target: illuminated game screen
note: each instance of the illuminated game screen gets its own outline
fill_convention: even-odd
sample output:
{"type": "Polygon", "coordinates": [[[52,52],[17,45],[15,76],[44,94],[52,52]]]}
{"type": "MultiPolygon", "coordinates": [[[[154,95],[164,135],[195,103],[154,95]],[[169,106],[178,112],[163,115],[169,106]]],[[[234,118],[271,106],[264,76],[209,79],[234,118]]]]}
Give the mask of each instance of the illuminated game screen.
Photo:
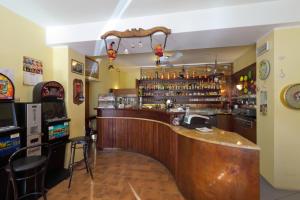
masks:
{"type": "Polygon", "coordinates": [[[49,140],[53,140],[56,139],[61,138],[68,135],[69,133],[69,123],[67,122],[62,123],[64,124],[59,124],[51,126],[48,127],[49,140]]]}
{"type": "Polygon", "coordinates": [[[18,150],[20,147],[20,138],[19,133],[18,133],[7,136],[1,136],[0,139],[0,157],[3,157],[11,154],[18,150]]]}

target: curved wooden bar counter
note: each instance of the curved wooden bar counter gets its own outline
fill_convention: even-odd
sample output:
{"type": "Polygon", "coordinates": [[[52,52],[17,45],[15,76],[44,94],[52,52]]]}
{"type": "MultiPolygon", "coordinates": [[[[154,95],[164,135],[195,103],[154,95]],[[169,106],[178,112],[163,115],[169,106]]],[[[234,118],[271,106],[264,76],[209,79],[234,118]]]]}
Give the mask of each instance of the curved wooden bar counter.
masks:
{"type": "Polygon", "coordinates": [[[179,126],[173,126],[169,124],[169,119],[172,114],[166,112],[149,110],[119,109],[98,109],[97,125],[98,131],[98,141],[97,145],[98,149],[109,148],[119,148],[144,154],[158,160],[166,166],[174,176],[177,184],[184,197],[188,200],[254,200],[259,199],[259,148],[254,144],[235,133],[223,131],[219,129],[214,129],[213,133],[205,134],[179,126]]]}

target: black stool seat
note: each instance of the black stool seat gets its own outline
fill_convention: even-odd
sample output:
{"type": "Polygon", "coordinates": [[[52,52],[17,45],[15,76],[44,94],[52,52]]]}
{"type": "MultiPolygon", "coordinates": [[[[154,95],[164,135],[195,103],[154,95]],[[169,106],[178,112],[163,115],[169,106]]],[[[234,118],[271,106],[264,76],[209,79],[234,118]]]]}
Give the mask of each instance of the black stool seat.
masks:
{"type": "Polygon", "coordinates": [[[69,141],[74,144],[81,144],[88,143],[90,140],[90,138],[85,136],[77,136],[79,137],[70,138],[69,141]]]}
{"type": "Polygon", "coordinates": [[[19,172],[26,171],[37,168],[37,167],[42,165],[47,162],[47,157],[45,156],[32,156],[28,157],[20,158],[12,162],[12,165],[15,172],[19,172]]]}
{"type": "Polygon", "coordinates": [[[51,154],[51,149],[49,144],[43,143],[45,144],[33,145],[35,146],[24,147],[18,150],[11,155],[6,169],[9,175],[9,186],[7,187],[6,198],[7,200],[10,199],[10,195],[13,195],[13,200],[23,200],[28,199],[32,200],[37,198],[42,197],[47,200],[46,193],[45,185],[44,181],[49,159],[51,154]],[[42,150],[40,155],[25,156],[27,151],[36,148],[41,148],[42,150]],[[13,189],[11,194],[10,189],[13,189]]]}

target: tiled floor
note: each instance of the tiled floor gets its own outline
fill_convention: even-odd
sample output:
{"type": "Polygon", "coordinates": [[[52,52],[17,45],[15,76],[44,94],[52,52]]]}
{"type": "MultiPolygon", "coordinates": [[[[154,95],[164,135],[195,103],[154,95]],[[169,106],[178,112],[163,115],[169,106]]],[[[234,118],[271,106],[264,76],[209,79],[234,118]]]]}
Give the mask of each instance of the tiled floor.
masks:
{"type": "Polygon", "coordinates": [[[300,191],[295,191],[279,190],[274,188],[263,178],[261,178],[261,186],[260,188],[261,192],[260,199],[263,200],[300,200],[300,191]]]}
{"type": "Polygon", "coordinates": [[[129,200],[184,200],[179,191],[172,176],[166,168],[156,160],[139,154],[126,152],[99,152],[95,159],[93,172],[95,181],[91,181],[89,176],[85,170],[75,170],[72,181],[72,185],[69,192],[67,188],[68,180],[64,181],[49,191],[47,196],[49,200],[129,200]]]}
{"type": "MultiPolygon", "coordinates": [[[[86,174],[85,170],[76,170],[73,177],[72,186],[70,190],[67,189],[68,180],[64,181],[49,191],[48,195],[48,200],[184,200],[177,187],[172,176],[164,166],[158,162],[148,157],[134,153],[117,151],[113,152],[99,152],[93,155],[93,165],[94,181],[91,180],[88,174],[86,174]]],[[[300,192],[280,190],[276,190],[261,177],[261,200],[300,200],[300,192]]]]}

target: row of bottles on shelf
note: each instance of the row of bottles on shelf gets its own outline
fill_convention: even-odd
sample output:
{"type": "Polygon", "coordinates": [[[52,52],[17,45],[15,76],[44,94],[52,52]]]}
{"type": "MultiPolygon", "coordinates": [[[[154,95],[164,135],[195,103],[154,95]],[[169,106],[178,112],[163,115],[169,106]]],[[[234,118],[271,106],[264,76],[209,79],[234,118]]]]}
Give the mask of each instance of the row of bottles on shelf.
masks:
{"type": "Polygon", "coordinates": [[[215,82],[213,81],[209,82],[199,81],[201,82],[191,83],[182,82],[176,83],[163,84],[161,83],[150,83],[142,85],[139,85],[139,89],[142,90],[208,90],[206,89],[213,90],[219,90],[221,89],[221,85],[219,82],[215,82]]]}
{"type": "Polygon", "coordinates": [[[214,96],[221,95],[221,94],[220,90],[216,91],[201,91],[203,92],[197,91],[192,92],[182,91],[176,91],[178,92],[173,91],[169,91],[165,93],[158,93],[154,91],[140,91],[139,97],[140,96],[156,97],[167,96],[214,96]]]}
{"type": "MultiPolygon", "coordinates": [[[[227,100],[227,98],[225,97],[206,98],[200,97],[196,98],[194,97],[183,101],[187,104],[190,103],[200,102],[203,103],[220,102],[223,102],[227,100]]],[[[142,101],[143,104],[147,104],[160,103],[164,103],[166,99],[157,99],[147,98],[143,98],[142,101]]],[[[176,101],[176,99],[172,101],[176,104],[177,103],[179,104],[184,103],[177,99],[176,101]]]]}
{"type": "Polygon", "coordinates": [[[140,80],[155,80],[159,79],[163,80],[180,79],[208,79],[209,77],[209,75],[207,74],[197,74],[195,71],[191,72],[190,72],[183,70],[184,71],[176,72],[167,72],[163,73],[163,72],[160,73],[156,71],[154,74],[142,74],[140,80]]]}

